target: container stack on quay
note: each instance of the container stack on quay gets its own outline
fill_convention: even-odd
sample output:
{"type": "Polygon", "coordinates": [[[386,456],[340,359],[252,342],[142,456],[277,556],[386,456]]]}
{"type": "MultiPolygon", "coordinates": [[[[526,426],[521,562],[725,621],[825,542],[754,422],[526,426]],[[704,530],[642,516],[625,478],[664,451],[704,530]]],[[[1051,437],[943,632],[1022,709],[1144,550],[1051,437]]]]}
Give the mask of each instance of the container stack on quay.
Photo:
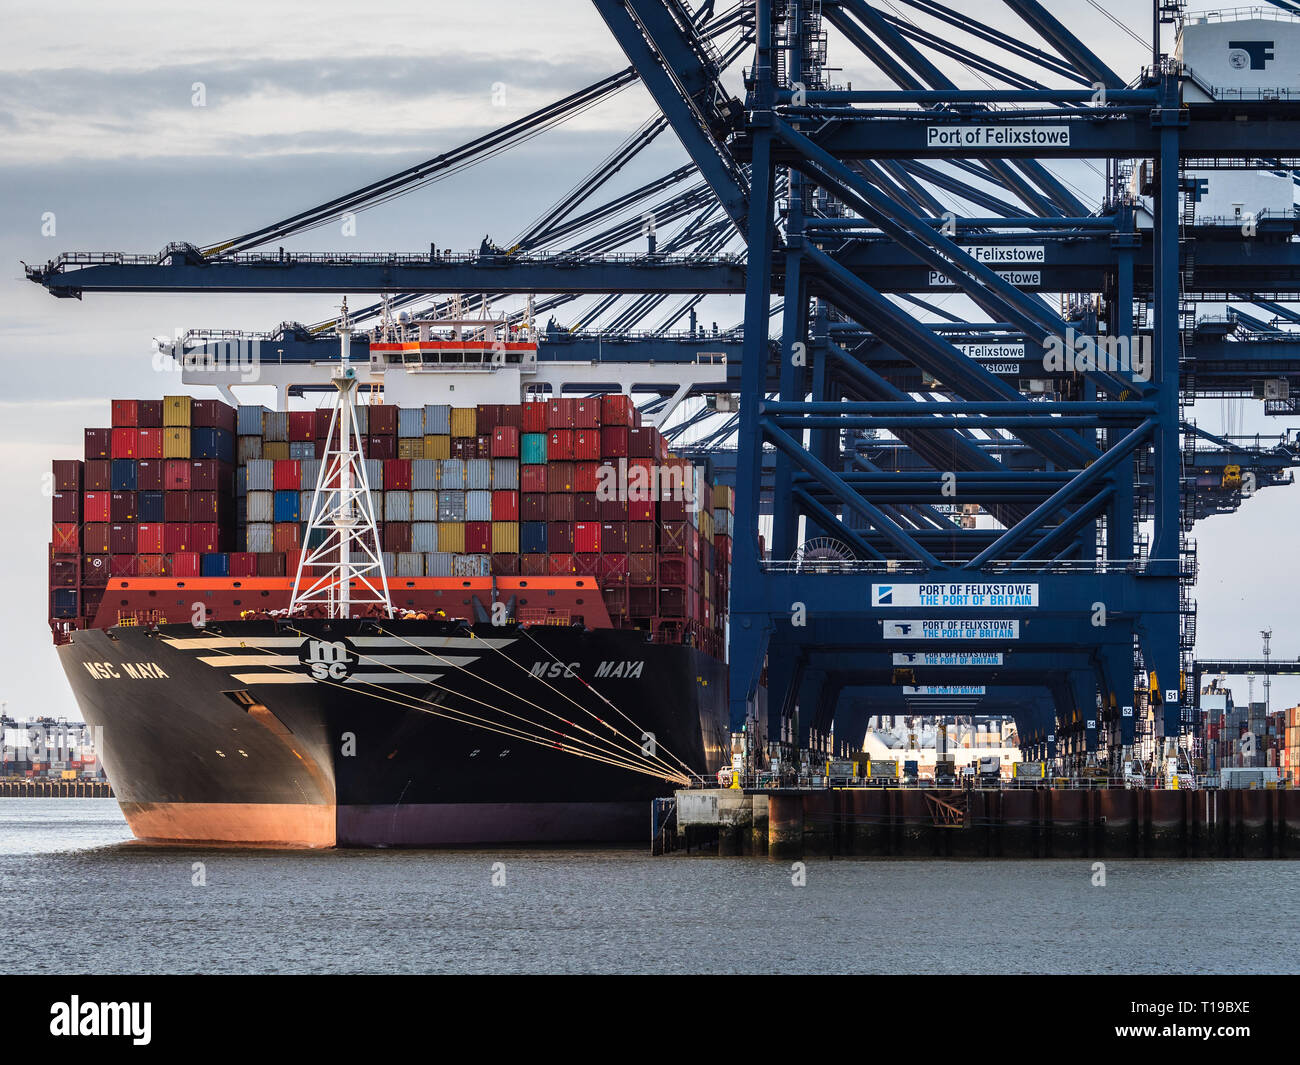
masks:
{"type": "MultiPolygon", "coordinates": [[[[695,631],[721,646],[733,529],[734,492],[707,482],[703,469],[673,455],[656,427],[645,426],[629,396],[610,395],[472,407],[364,405],[355,408],[388,580],[425,577],[584,576],[598,580],[612,620],[620,627],[695,631]]],[[[54,462],[53,537],[50,566],[51,620],[94,619],[112,577],[292,577],[297,573],[333,410],[278,411],[170,396],[162,401],[113,401],[111,427],[86,430],[84,460],[54,462]]]]}
{"type": "Polygon", "coordinates": [[[1210,774],[1226,768],[1279,768],[1280,776],[1293,784],[1300,785],[1300,728],[1300,708],[1269,712],[1262,701],[1238,707],[1218,692],[1201,694],[1201,731],[1206,769],[1210,774]]]}

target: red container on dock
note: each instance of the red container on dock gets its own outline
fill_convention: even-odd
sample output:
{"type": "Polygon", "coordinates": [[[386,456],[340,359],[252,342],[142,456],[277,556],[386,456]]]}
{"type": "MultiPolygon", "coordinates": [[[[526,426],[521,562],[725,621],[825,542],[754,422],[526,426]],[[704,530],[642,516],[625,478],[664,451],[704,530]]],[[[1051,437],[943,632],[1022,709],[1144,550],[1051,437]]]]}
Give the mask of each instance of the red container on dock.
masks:
{"type": "Polygon", "coordinates": [[[547,546],[549,554],[572,554],[574,546],[574,527],[572,522],[547,522],[547,546]]]}
{"type": "Polygon", "coordinates": [[[390,404],[378,404],[368,406],[368,433],[373,436],[386,436],[395,437],[398,429],[398,407],[390,404]]]}
{"type": "MultiPolygon", "coordinates": [[[[219,524],[212,522],[193,522],[190,526],[192,543],[188,546],[194,551],[201,553],[215,553],[220,552],[222,539],[219,524]]],[[[297,536],[297,524],[293,525],[295,540],[297,536]]],[[[280,526],[276,526],[277,534],[280,526]]]]}
{"type": "Polygon", "coordinates": [[[97,459],[85,461],[83,469],[83,480],[82,489],[86,492],[111,490],[111,460],[101,460],[97,459]]]}
{"type": "Polygon", "coordinates": [[[386,461],[397,458],[397,439],[395,435],[371,435],[366,438],[365,450],[367,457],[386,461]]]}
{"type": "Polygon", "coordinates": [[[655,551],[657,546],[657,532],[656,527],[652,522],[632,521],[627,524],[627,539],[628,551],[634,553],[651,553],[655,551]]]}
{"type": "Polygon", "coordinates": [[[628,517],[631,522],[638,523],[650,523],[656,520],[656,503],[651,500],[636,500],[628,502],[628,517]]]}
{"type": "Polygon", "coordinates": [[[131,578],[137,576],[137,565],[135,553],[117,553],[110,556],[110,576],[114,578],[131,578]]]}
{"type": "Polygon", "coordinates": [[[601,556],[594,553],[580,553],[572,556],[576,575],[581,576],[597,577],[599,573],[601,556]]]}
{"type": "Polygon", "coordinates": [[[136,551],[141,554],[162,554],[164,550],[164,523],[139,523],[136,532],[136,551]]]}
{"type": "Polygon", "coordinates": [[[601,457],[608,459],[627,457],[629,453],[629,427],[624,426],[606,426],[600,429],[600,439],[601,457]]]}
{"type": "Polygon", "coordinates": [[[552,576],[567,576],[574,575],[576,571],[572,554],[553,554],[547,555],[548,563],[547,573],[552,576]]]}
{"type": "Polygon", "coordinates": [[[172,459],[163,461],[163,488],[167,491],[189,491],[191,486],[191,462],[187,460],[180,460],[172,459]]]}
{"type": "MultiPolygon", "coordinates": [[[[291,411],[288,415],[288,432],[290,441],[299,442],[310,442],[315,440],[316,434],[315,428],[316,411],[291,411]]],[[[325,427],[328,428],[328,421],[325,427]]]]}
{"type": "Polygon", "coordinates": [[[526,433],[542,433],[547,431],[548,405],[545,401],[530,401],[521,404],[521,432],[526,433]]]}
{"type": "Polygon", "coordinates": [[[198,491],[189,493],[189,514],[188,519],[176,519],[200,523],[215,523],[219,521],[222,509],[220,493],[213,491],[198,491]]]}
{"type": "Polygon", "coordinates": [[[273,467],[273,486],[276,491],[288,490],[299,491],[301,487],[301,463],[296,460],[275,460],[273,467]]]}
{"type": "Polygon", "coordinates": [[[86,428],[83,432],[83,457],[87,460],[106,460],[111,458],[112,436],[112,428],[86,428]]]}
{"type": "Polygon", "coordinates": [[[111,405],[111,423],[114,428],[121,427],[137,428],[138,424],[138,402],[134,400],[112,400],[111,405]]]}
{"type": "Polygon", "coordinates": [[[171,577],[186,578],[199,577],[201,570],[201,556],[196,552],[181,551],[169,554],[168,570],[171,577]]]}
{"type": "Polygon", "coordinates": [[[602,422],[601,415],[601,397],[585,397],[570,401],[573,403],[572,424],[576,429],[599,429],[602,422]]]}
{"type": "Polygon", "coordinates": [[[519,520],[520,510],[519,493],[512,490],[495,490],[492,495],[492,520],[502,522],[514,522],[519,520]]]}
{"type": "Polygon", "coordinates": [[[590,493],[575,493],[572,497],[574,504],[574,520],[591,521],[600,521],[599,505],[595,495],[590,493]]]}
{"type": "Polygon", "coordinates": [[[603,522],[601,532],[601,549],[603,553],[624,554],[629,551],[627,524],[622,522],[603,522]]]}
{"type": "Polygon", "coordinates": [[[571,522],[575,520],[575,496],[570,493],[550,493],[545,496],[546,504],[546,520],[557,522],[571,522]]]}
{"type": "Polygon", "coordinates": [[[109,521],[116,523],[134,522],[137,517],[137,498],[135,492],[115,492],[110,494],[110,508],[109,521]]]}
{"type": "MultiPolygon", "coordinates": [[[[390,459],[384,462],[383,471],[383,483],[385,491],[410,491],[412,486],[412,462],[408,459],[390,459]]],[[[397,408],[387,408],[395,411],[397,408]]]]}
{"type": "Polygon", "coordinates": [[[191,521],[191,493],[183,491],[167,491],[164,496],[164,518],[166,523],[187,523],[191,521]]]}
{"type": "MultiPolygon", "coordinates": [[[[275,523],[273,531],[273,545],[277,553],[285,553],[298,550],[300,543],[300,525],[296,522],[291,523],[275,523]]],[[[385,550],[389,550],[385,539],[385,550]]],[[[409,550],[409,546],[401,550],[409,550]]],[[[409,526],[408,528],[408,542],[409,540],[409,526]]]]}
{"type": "Polygon", "coordinates": [[[602,456],[602,441],[599,429],[593,428],[575,430],[573,437],[573,457],[577,460],[599,460],[602,456]]]}
{"type": "Polygon", "coordinates": [[[522,493],[545,493],[548,489],[548,466],[540,464],[528,464],[520,466],[520,484],[522,493]]]}
{"type": "Polygon", "coordinates": [[[166,555],[154,553],[146,554],[142,553],[136,556],[136,575],[140,577],[162,577],[166,575],[166,555]]]}
{"type": "Polygon", "coordinates": [[[498,426],[493,431],[492,438],[491,457],[513,458],[519,456],[520,448],[520,434],[518,428],[511,426],[498,426]]]}
{"type": "Polygon", "coordinates": [[[191,427],[208,427],[221,429],[233,435],[236,427],[236,409],[218,400],[202,400],[194,399],[191,404],[191,427]]]}
{"type": "MultiPolygon", "coordinates": [[[[389,552],[410,552],[412,541],[411,523],[405,522],[388,522],[383,525],[382,534],[383,550],[389,552]]],[[[275,545],[278,549],[282,546],[279,536],[281,526],[277,524],[275,545]]],[[[297,532],[298,527],[295,523],[293,529],[297,532]]],[[[286,552],[291,548],[285,547],[286,552]]]]}
{"type": "Polygon", "coordinates": [[[546,504],[548,497],[545,493],[529,492],[521,495],[521,521],[545,521],[547,513],[546,504]]]}
{"type": "Polygon", "coordinates": [[[109,540],[109,522],[86,523],[82,528],[82,545],[81,550],[88,555],[106,555],[110,553],[109,540]]]}
{"type": "Polygon", "coordinates": [[[163,428],[157,428],[143,428],[137,429],[137,439],[135,455],[137,458],[152,459],[163,459],[163,428]]]}
{"type": "Polygon", "coordinates": [[[575,424],[574,418],[576,405],[576,401],[571,399],[558,398],[550,400],[547,404],[547,430],[564,429],[572,429],[575,424]]]}
{"type": "Polygon", "coordinates": [[[75,491],[54,492],[51,498],[52,519],[58,523],[75,523],[81,520],[81,497],[79,492],[75,491]]]}
{"type": "Polygon", "coordinates": [[[566,493],[574,491],[574,463],[565,461],[549,461],[546,466],[546,491],[550,493],[566,493]]]}
{"type": "Polygon", "coordinates": [[[630,553],[628,564],[630,581],[635,584],[654,584],[656,579],[656,555],[648,553],[630,553]]]}
{"type": "Polygon", "coordinates": [[[75,556],[81,554],[80,543],[80,526],[76,523],[57,523],[52,525],[52,547],[54,555],[75,556]]]}
{"type": "Polygon", "coordinates": [[[229,575],[234,578],[255,577],[257,573],[257,555],[251,552],[234,552],[229,555],[229,575]]]}
{"type": "Polygon", "coordinates": [[[613,554],[605,553],[600,556],[600,562],[599,575],[602,580],[624,580],[628,575],[628,554],[613,554]]]}
{"type": "Polygon", "coordinates": [[[543,576],[547,574],[548,566],[548,556],[540,553],[529,553],[520,555],[520,576],[543,576]]]}
{"type": "MultiPolygon", "coordinates": [[[[599,554],[601,550],[601,525],[597,522],[592,521],[588,522],[577,522],[574,526],[574,548],[578,554],[599,554]]],[[[549,545],[549,528],[548,530],[548,547],[549,545]]]]}
{"type": "Polygon", "coordinates": [[[136,491],[163,491],[165,483],[165,465],[163,460],[156,458],[151,459],[144,459],[137,461],[136,482],[136,491]]]}
{"type": "Polygon", "coordinates": [[[591,494],[597,491],[600,479],[599,474],[601,467],[599,462],[584,461],[575,463],[574,468],[574,491],[578,493],[586,493],[591,494]]]}
{"type": "Polygon", "coordinates": [[[203,490],[224,491],[229,490],[229,484],[223,485],[221,481],[230,479],[230,467],[214,459],[189,460],[190,480],[189,489],[197,491],[203,490]]]}
{"type": "Polygon", "coordinates": [[[137,537],[137,526],[132,523],[115,523],[110,525],[109,534],[110,551],[114,554],[132,554],[136,553],[137,537]]]}
{"type": "Polygon", "coordinates": [[[621,394],[607,394],[600,397],[602,426],[630,426],[634,423],[632,414],[634,407],[629,396],[621,394]]]}
{"type": "Polygon", "coordinates": [[[629,513],[628,502],[624,499],[604,499],[598,500],[598,515],[602,521],[616,521],[625,522],[629,520],[629,513]]]}
{"type": "Polygon", "coordinates": [[[257,575],[260,577],[274,577],[287,575],[286,558],[284,553],[256,553],[257,575]]]}
{"type": "Polygon", "coordinates": [[[518,576],[520,572],[520,556],[516,554],[504,553],[494,553],[491,557],[491,571],[493,576],[518,576]]]}
{"type": "Polygon", "coordinates": [[[80,492],[82,488],[83,464],[80,460],[55,460],[52,464],[53,484],[55,492],[80,492]]]}
{"type": "Polygon", "coordinates": [[[486,554],[491,552],[491,522],[483,522],[466,522],[464,526],[465,553],[474,554],[486,554]]]}
{"type": "Polygon", "coordinates": [[[574,460],[574,431],[570,429],[550,429],[547,434],[547,451],[546,456],[549,464],[553,464],[558,460],[574,460]]]}
{"type": "Polygon", "coordinates": [[[137,457],[138,435],[138,429],[134,428],[115,427],[112,431],[111,442],[111,457],[116,459],[137,457]]]}
{"type": "Polygon", "coordinates": [[[164,527],[164,551],[170,554],[180,552],[194,551],[189,523],[165,522],[164,527]]]}

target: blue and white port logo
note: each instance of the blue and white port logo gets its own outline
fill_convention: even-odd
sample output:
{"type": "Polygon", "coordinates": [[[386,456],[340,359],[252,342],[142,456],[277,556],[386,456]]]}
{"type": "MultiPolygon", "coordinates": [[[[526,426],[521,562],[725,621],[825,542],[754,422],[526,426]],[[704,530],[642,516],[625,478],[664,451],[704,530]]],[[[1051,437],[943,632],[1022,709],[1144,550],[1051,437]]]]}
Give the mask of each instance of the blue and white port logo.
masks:
{"type": "Polygon", "coordinates": [[[1228,62],[1233,69],[1240,70],[1248,68],[1252,70],[1265,70],[1269,61],[1275,60],[1274,40],[1240,40],[1228,42],[1228,62]]]}
{"type": "Polygon", "coordinates": [[[349,641],[343,638],[328,640],[311,638],[303,642],[299,651],[299,660],[305,671],[315,680],[325,682],[344,682],[350,677],[358,661],[358,655],[349,641]]]}
{"type": "Polygon", "coordinates": [[[884,585],[873,586],[873,606],[893,605],[893,587],[884,585]]]}

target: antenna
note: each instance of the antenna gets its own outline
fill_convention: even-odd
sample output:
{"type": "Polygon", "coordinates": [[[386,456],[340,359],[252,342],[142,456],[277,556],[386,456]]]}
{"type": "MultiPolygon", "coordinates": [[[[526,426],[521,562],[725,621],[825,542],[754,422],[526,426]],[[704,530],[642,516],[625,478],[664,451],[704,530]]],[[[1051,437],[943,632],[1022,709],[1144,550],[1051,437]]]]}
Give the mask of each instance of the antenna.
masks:
{"type": "Polygon", "coordinates": [[[325,605],[331,618],[350,618],[353,606],[381,607],[388,618],[393,614],[365,465],[365,457],[355,415],[356,369],[348,364],[352,330],[345,297],[338,326],[340,341],[340,362],[332,377],[337,393],[326,446],[314,492],[304,545],[293,587],[289,614],[299,614],[314,605],[325,605]]]}
{"type": "Polygon", "coordinates": [[[1263,652],[1265,665],[1264,688],[1265,709],[1266,715],[1270,710],[1271,673],[1269,669],[1271,630],[1259,630],[1263,641],[1263,652]]]}

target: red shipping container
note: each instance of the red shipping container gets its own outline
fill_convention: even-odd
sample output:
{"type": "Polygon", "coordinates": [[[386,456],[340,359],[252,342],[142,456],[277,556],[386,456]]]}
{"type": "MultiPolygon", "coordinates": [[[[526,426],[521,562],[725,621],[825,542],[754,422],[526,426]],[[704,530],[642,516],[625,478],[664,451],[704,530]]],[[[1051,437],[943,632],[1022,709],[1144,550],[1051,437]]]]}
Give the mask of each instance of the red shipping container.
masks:
{"type": "Polygon", "coordinates": [[[396,436],[398,425],[398,407],[390,404],[377,404],[368,406],[368,433],[373,436],[396,436]]]}
{"type": "Polygon", "coordinates": [[[543,401],[530,401],[521,404],[521,432],[526,433],[540,433],[547,431],[548,404],[543,401]]]}
{"type": "Polygon", "coordinates": [[[628,554],[611,554],[607,553],[600,556],[600,562],[599,575],[602,580],[621,580],[626,579],[628,572],[628,554]]]}
{"type": "Polygon", "coordinates": [[[83,491],[87,492],[111,490],[111,460],[90,460],[84,463],[83,474],[83,491]]]}
{"type": "Polygon", "coordinates": [[[163,488],[168,491],[188,491],[191,486],[191,463],[187,460],[179,460],[173,459],[164,461],[163,466],[164,475],[163,480],[163,488]]]}
{"type": "MultiPolygon", "coordinates": [[[[410,552],[412,540],[411,522],[388,522],[383,525],[382,536],[383,550],[390,552],[410,552]]],[[[280,526],[276,525],[277,539],[276,544],[277,549],[281,546],[278,538],[280,526]]],[[[296,533],[296,524],[294,528],[296,533]]]]}
{"type": "Polygon", "coordinates": [[[571,522],[575,520],[575,507],[574,503],[575,497],[570,493],[551,493],[546,496],[546,520],[553,521],[571,522]]]}
{"type": "Polygon", "coordinates": [[[629,580],[633,583],[643,585],[655,583],[656,575],[656,555],[648,553],[631,553],[628,557],[629,580]]]}
{"type": "Polygon", "coordinates": [[[167,575],[179,578],[199,577],[201,570],[201,556],[195,552],[176,552],[164,556],[167,560],[166,565],[167,575]]]}
{"type": "Polygon", "coordinates": [[[136,428],[138,424],[138,402],[133,400],[112,400],[111,405],[111,418],[113,428],[124,427],[136,428]]]}
{"type": "Polygon", "coordinates": [[[520,574],[520,556],[516,554],[504,553],[494,553],[491,558],[491,571],[493,576],[516,576],[520,574]]]}
{"type": "Polygon", "coordinates": [[[198,523],[215,523],[219,521],[220,494],[214,491],[189,492],[189,514],[188,519],[175,519],[179,520],[187,520],[198,523]]]}
{"type": "Polygon", "coordinates": [[[658,429],[650,427],[629,428],[628,447],[630,456],[635,457],[658,458],[658,449],[657,440],[659,436],[658,429]]]}
{"type": "Polygon", "coordinates": [[[625,554],[629,551],[627,524],[622,522],[602,522],[601,538],[602,552],[613,554],[625,554]]]}
{"type": "Polygon", "coordinates": [[[573,457],[578,460],[597,460],[601,458],[601,438],[599,429],[588,428],[575,431],[573,435],[573,457]]]}
{"type": "Polygon", "coordinates": [[[137,506],[136,492],[116,492],[110,494],[110,512],[109,521],[118,523],[134,522],[137,517],[136,504],[137,506]]]}
{"type": "Polygon", "coordinates": [[[576,493],[571,496],[574,502],[574,520],[591,521],[601,520],[598,501],[595,495],[590,493],[576,493]]]}
{"type": "MultiPolygon", "coordinates": [[[[384,462],[383,469],[383,485],[385,491],[410,491],[412,487],[412,462],[408,459],[391,459],[384,462]]],[[[388,408],[394,410],[397,408],[388,408]]]]}
{"type": "Polygon", "coordinates": [[[259,553],[255,556],[257,563],[257,576],[264,577],[287,576],[286,556],[281,553],[259,553]]]}
{"type": "Polygon", "coordinates": [[[397,455],[397,439],[395,435],[372,435],[366,437],[365,451],[367,457],[386,461],[396,459],[397,455]]]}
{"type": "Polygon", "coordinates": [[[660,554],[687,554],[689,542],[688,526],[682,521],[668,521],[660,523],[659,550],[660,554]]]}
{"type": "Polygon", "coordinates": [[[313,423],[313,432],[312,439],[318,442],[323,442],[328,440],[331,421],[333,414],[332,408],[318,408],[312,411],[313,423]]]}
{"type": "Polygon", "coordinates": [[[628,517],[630,522],[654,522],[656,515],[656,504],[650,500],[644,501],[628,501],[628,517]]]}
{"type": "Polygon", "coordinates": [[[476,428],[479,434],[493,434],[499,422],[499,413],[500,405],[494,404],[478,404],[476,418],[476,428]]]}
{"type": "Polygon", "coordinates": [[[498,406],[496,427],[511,427],[523,433],[523,417],[522,404],[507,404],[498,406]]]}
{"type": "Polygon", "coordinates": [[[229,555],[229,576],[234,577],[253,577],[257,575],[257,555],[251,552],[234,552],[229,555]]]}
{"type": "Polygon", "coordinates": [[[142,523],[137,526],[136,542],[136,549],[139,554],[162,554],[164,550],[164,523],[142,523]]]}
{"type": "Polygon", "coordinates": [[[290,441],[309,442],[315,440],[315,411],[291,411],[288,415],[288,429],[290,441]]]}
{"type": "Polygon", "coordinates": [[[518,429],[512,426],[498,426],[493,430],[491,452],[491,458],[510,458],[519,456],[520,442],[520,434],[518,429]]]}
{"type": "Polygon", "coordinates": [[[130,578],[137,576],[137,563],[135,554],[123,553],[111,555],[110,564],[110,576],[116,578],[130,578]]]}
{"type": "Polygon", "coordinates": [[[581,429],[598,429],[601,424],[601,397],[591,397],[571,401],[573,405],[573,427],[581,429]]]}
{"type": "Polygon", "coordinates": [[[575,462],[574,471],[574,491],[580,493],[595,493],[600,483],[600,472],[602,464],[598,462],[587,462],[575,462]]]}
{"type": "Polygon", "coordinates": [[[552,464],[558,460],[572,460],[574,456],[574,431],[570,429],[552,429],[547,432],[547,456],[548,464],[552,464]]]}
{"type": "Polygon", "coordinates": [[[543,493],[523,493],[521,499],[521,521],[546,521],[546,508],[547,496],[543,493]]]}
{"type": "Polygon", "coordinates": [[[105,460],[111,458],[112,429],[108,428],[86,428],[83,432],[83,457],[87,460],[105,460]]]}
{"type": "Polygon", "coordinates": [[[87,554],[96,555],[109,555],[109,523],[105,521],[85,524],[82,529],[82,551],[87,554]]]}
{"type": "Polygon", "coordinates": [[[562,429],[571,429],[575,426],[576,401],[571,399],[557,398],[551,400],[547,403],[546,426],[547,430],[562,429]]]}
{"type": "Polygon", "coordinates": [[[574,467],[572,462],[561,462],[550,461],[546,466],[546,491],[553,493],[562,493],[574,491],[574,467]]]}
{"type": "Polygon", "coordinates": [[[513,490],[495,490],[492,495],[492,520],[502,522],[514,522],[519,520],[519,493],[513,490]]]}
{"type": "Polygon", "coordinates": [[[493,438],[489,433],[477,436],[476,441],[475,458],[487,459],[492,457],[492,448],[493,438]]]}
{"type": "Polygon", "coordinates": [[[520,466],[520,484],[522,493],[546,493],[548,485],[548,466],[540,464],[528,464],[520,466]]]}
{"type": "Polygon", "coordinates": [[[593,553],[575,554],[573,558],[576,576],[584,576],[597,577],[600,569],[601,555],[593,553]]]}
{"type": "MultiPolygon", "coordinates": [[[[192,550],[199,553],[215,553],[221,551],[221,535],[219,525],[213,522],[195,522],[190,524],[190,531],[192,543],[187,546],[192,550]]],[[[293,526],[296,538],[298,527],[296,523],[293,526]]],[[[278,536],[280,526],[276,525],[276,532],[278,536]]]]}
{"type": "Polygon", "coordinates": [[[690,516],[688,504],[682,499],[665,499],[658,504],[660,522],[686,522],[690,516]]]}
{"type": "Polygon", "coordinates": [[[691,561],[685,556],[662,555],[659,560],[659,581],[662,586],[686,586],[692,583],[692,567],[687,564],[691,561]]]}
{"type": "Polygon", "coordinates": [[[576,573],[572,554],[553,554],[548,555],[548,574],[554,576],[570,576],[576,573]]]}
{"type": "Polygon", "coordinates": [[[164,494],[164,517],[166,523],[187,523],[191,521],[191,493],[183,491],[169,491],[164,494]]]}
{"type": "Polygon", "coordinates": [[[465,548],[465,553],[476,554],[490,553],[491,548],[491,522],[466,522],[464,526],[465,548]]]}
{"type": "Polygon", "coordinates": [[[477,458],[478,445],[477,438],[464,438],[454,437],[451,442],[451,458],[469,459],[477,458]]]}
{"type": "Polygon", "coordinates": [[[137,440],[135,454],[136,458],[151,459],[163,459],[163,430],[159,428],[139,428],[137,432],[137,440]]]}
{"type": "Polygon", "coordinates": [[[593,522],[579,522],[574,524],[574,544],[576,552],[583,554],[599,553],[601,549],[601,523],[593,522]]]}
{"type": "MultiPolygon", "coordinates": [[[[276,523],[273,528],[273,545],[277,553],[285,553],[298,550],[300,546],[300,527],[298,523],[276,523]]],[[[402,549],[409,551],[409,547],[402,549]]],[[[385,549],[387,549],[385,540],[385,549]]]]}
{"type": "Polygon", "coordinates": [[[110,557],[106,549],[107,541],[105,537],[105,551],[96,554],[83,556],[82,563],[82,584],[101,585],[107,582],[110,571],[110,557]]]}
{"type": "Polygon", "coordinates": [[[520,567],[519,571],[521,576],[544,576],[547,572],[547,555],[538,553],[529,553],[520,555],[520,567]]]}
{"type": "Polygon", "coordinates": [[[629,442],[629,427],[624,426],[605,426],[600,431],[600,437],[601,457],[609,459],[628,456],[629,442]]]}
{"type": "Polygon", "coordinates": [[[54,555],[73,556],[81,554],[80,543],[80,526],[76,523],[60,523],[53,524],[52,545],[54,555]]]}
{"type": "Polygon", "coordinates": [[[52,470],[55,490],[61,492],[80,492],[82,488],[83,464],[80,460],[55,460],[52,464],[52,470]]]}
{"type": "Polygon", "coordinates": [[[301,490],[301,463],[296,460],[275,460],[273,467],[273,485],[275,490],[301,490]]]}
{"type": "Polygon", "coordinates": [[[236,426],[236,409],[219,400],[202,400],[194,399],[191,405],[191,425],[195,427],[205,427],[218,428],[234,434],[236,426]]]}
{"type": "Polygon", "coordinates": [[[730,563],[731,553],[731,537],[723,534],[715,534],[714,545],[716,562],[719,568],[730,563]]]}
{"type": "Polygon", "coordinates": [[[111,457],[116,459],[137,457],[138,431],[135,427],[127,428],[116,427],[112,430],[111,447],[111,457]]]}
{"type": "Polygon", "coordinates": [[[656,549],[656,527],[652,522],[638,521],[632,521],[627,524],[627,550],[632,553],[650,553],[656,549]]]}
{"type": "Polygon", "coordinates": [[[214,459],[204,459],[189,461],[190,479],[189,489],[197,490],[229,491],[229,485],[224,485],[220,482],[229,479],[231,469],[214,459]]]}
{"type": "Polygon", "coordinates": [[[115,523],[110,526],[109,534],[110,550],[113,554],[132,554],[136,553],[137,537],[137,526],[132,523],[115,523]]]}
{"type": "Polygon", "coordinates": [[[688,608],[688,598],[685,588],[675,587],[661,587],[659,594],[659,612],[661,616],[679,618],[690,616],[688,608]]]}
{"type": "Polygon", "coordinates": [[[137,576],[144,577],[162,577],[166,575],[166,556],[161,554],[138,554],[137,559],[137,576]]]}
{"type": "Polygon", "coordinates": [[[567,554],[572,553],[574,545],[574,528],[572,522],[547,522],[547,543],[548,553],[553,555],[559,553],[567,554]]]}
{"type": "Polygon", "coordinates": [[[598,515],[602,521],[618,521],[625,522],[629,520],[628,502],[624,499],[603,499],[598,501],[598,515]]]}
{"type": "Polygon", "coordinates": [[[164,489],[165,479],[165,467],[164,462],[158,459],[145,459],[137,462],[136,487],[137,491],[160,491],[164,489]]]}
{"type": "Polygon", "coordinates": [[[54,492],[51,499],[52,520],[58,523],[74,523],[81,520],[80,494],[76,491],[54,492]]]}
{"type": "Polygon", "coordinates": [[[137,426],[141,428],[150,427],[161,428],[163,424],[163,402],[159,400],[140,400],[137,404],[137,426]]]}
{"type": "Polygon", "coordinates": [[[629,396],[621,394],[607,394],[600,397],[601,407],[601,426],[632,426],[632,414],[634,407],[629,396]]]}

